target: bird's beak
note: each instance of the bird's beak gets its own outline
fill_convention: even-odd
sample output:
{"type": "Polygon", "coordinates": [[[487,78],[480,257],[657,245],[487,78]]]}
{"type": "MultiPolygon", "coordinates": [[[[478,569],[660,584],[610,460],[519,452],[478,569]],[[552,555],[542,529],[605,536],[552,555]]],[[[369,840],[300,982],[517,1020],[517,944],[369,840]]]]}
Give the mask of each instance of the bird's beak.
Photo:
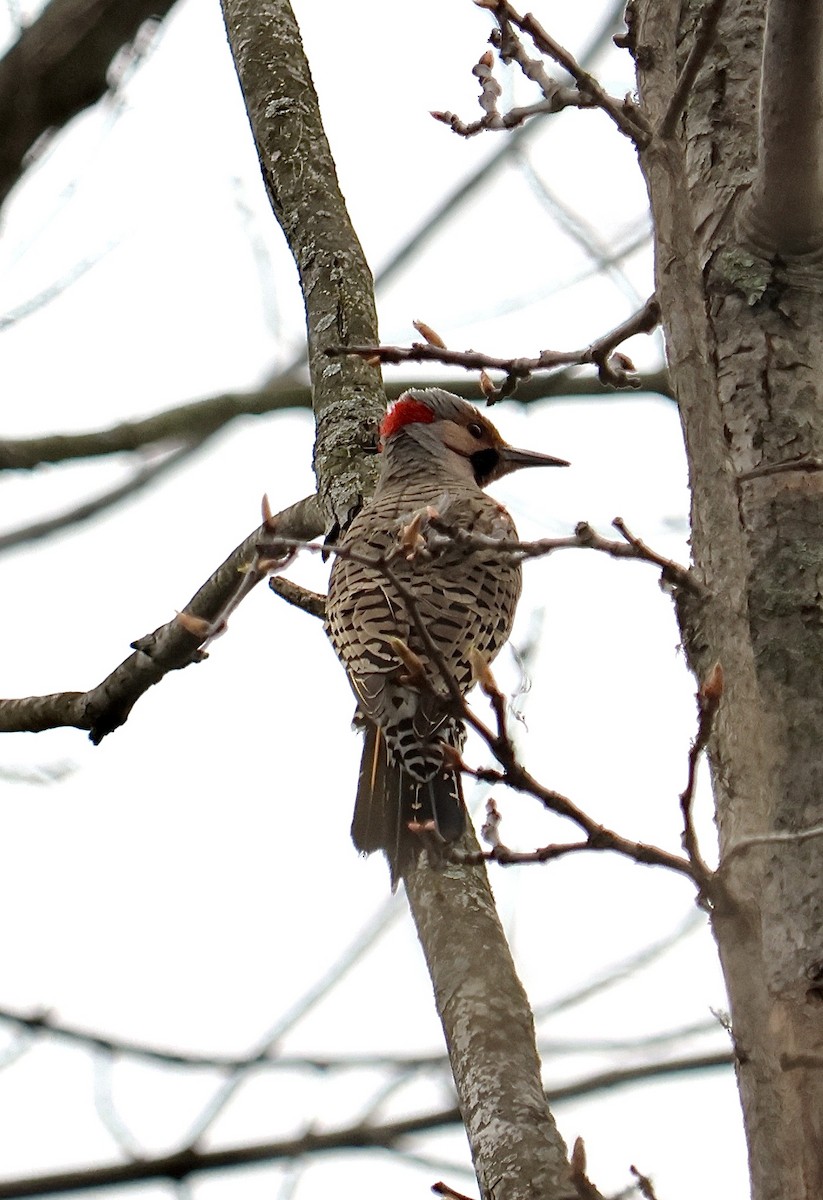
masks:
{"type": "Polygon", "coordinates": [[[500,463],[506,473],[525,467],[566,467],[571,465],[568,461],[538,452],[518,449],[505,444],[497,447],[500,463]]]}

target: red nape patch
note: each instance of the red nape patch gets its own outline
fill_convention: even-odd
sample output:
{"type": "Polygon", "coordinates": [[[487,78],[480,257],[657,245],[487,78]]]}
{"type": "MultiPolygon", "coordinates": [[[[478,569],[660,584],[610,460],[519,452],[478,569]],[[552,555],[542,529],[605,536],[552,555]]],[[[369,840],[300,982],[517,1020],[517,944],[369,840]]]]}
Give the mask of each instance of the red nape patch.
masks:
{"type": "Polygon", "coordinates": [[[403,395],[391,405],[380,426],[380,437],[383,442],[405,426],[414,423],[432,423],[435,419],[435,413],[423,402],[407,395],[403,395]]]}

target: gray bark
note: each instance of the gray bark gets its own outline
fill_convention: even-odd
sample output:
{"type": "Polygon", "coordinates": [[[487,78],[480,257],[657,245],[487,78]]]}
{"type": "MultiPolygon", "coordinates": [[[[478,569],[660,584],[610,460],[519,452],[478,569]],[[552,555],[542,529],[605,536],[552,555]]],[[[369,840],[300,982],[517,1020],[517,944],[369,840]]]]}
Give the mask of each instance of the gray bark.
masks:
{"type": "Polygon", "coordinates": [[[379,369],[355,358],[329,359],[324,352],[331,346],[377,341],[377,323],[371,275],[339,189],[333,158],[325,135],[308,64],[290,5],[274,0],[228,0],[224,5],[226,24],[269,198],[297,265],[306,311],[310,369],[316,425],[315,465],[320,500],[332,528],[345,527],[373,487],[376,465],[362,454],[363,447],[374,445],[375,430],[385,406],[379,369]]]}
{"type": "MultiPolygon", "coordinates": [[[[319,492],[332,526],[344,526],[373,485],[373,473],[360,448],[374,441],[375,427],[386,403],[376,370],[355,359],[329,360],[323,350],[333,344],[376,344],[377,329],[370,275],[344,205],[294,16],[287,1],[223,0],[226,23],[271,202],[297,263],[306,306],[310,365],[317,430],[315,461],[319,492]]],[[[407,893],[430,970],[482,1194],[485,1198],[568,1200],[574,1196],[564,1147],[549,1113],[543,1092],[530,1008],[516,975],[483,869],[456,865],[441,873],[422,867],[407,878],[407,893]]]]}
{"type": "MultiPolygon", "coordinates": [[[[424,864],[404,875],[404,884],[430,972],[482,1198],[489,1200],[551,1200],[578,1197],[571,1183],[565,1147],[557,1130],[543,1092],[531,1010],[508,949],[484,867],[452,866],[434,872],[424,864]]],[[[475,850],[479,848],[471,832],[461,842],[462,849],[475,850]]]]}
{"type": "MultiPolygon", "coordinates": [[[[728,683],[710,752],[722,862],[712,916],[730,999],[737,1064],[755,1200],[812,1200],[823,1194],[823,1021],[820,984],[823,955],[823,862],[819,840],[789,836],[823,823],[823,627],[820,584],[823,577],[823,431],[819,395],[823,358],[818,271],[812,257],[784,266],[783,258],[818,244],[820,208],[800,225],[796,218],[820,168],[778,173],[772,131],[791,128],[796,147],[818,138],[819,105],[809,111],[795,108],[797,88],[777,96],[767,47],[765,123],[757,123],[765,5],[755,0],[728,3],[716,41],[673,138],[655,138],[641,157],[655,218],[658,297],[663,313],[673,388],[680,407],[692,487],[692,547],[696,566],[709,586],[707,601],[680,607],[684,645],[699,677],[719,658],[728,683]],[[759,238],[772,244],[771,260],[746,235],[756,225],[759,238]],[[743,848],[744,838],[781,836],[743,848]]],[[[688,51],[694,12],[674,3],[640,5],[635,32],[641,96],[653,123],[660,123],[674,87],[676,66],[688,51]]],[[[808,37],[818,37],[819,14],[809,13],[808,37]]]]}

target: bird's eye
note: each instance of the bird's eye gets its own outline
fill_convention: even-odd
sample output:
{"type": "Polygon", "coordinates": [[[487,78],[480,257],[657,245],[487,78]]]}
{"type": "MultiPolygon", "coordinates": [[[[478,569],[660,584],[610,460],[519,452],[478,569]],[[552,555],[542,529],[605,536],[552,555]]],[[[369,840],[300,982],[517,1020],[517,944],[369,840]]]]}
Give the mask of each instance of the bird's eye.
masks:
{"type": "Polygon", "coordinates": [[[479,440],[483,438],[484,434],[484,430],[481,424],[477,422],[472,422],[467,425],[467,430],[475,439],[479,440]]]}

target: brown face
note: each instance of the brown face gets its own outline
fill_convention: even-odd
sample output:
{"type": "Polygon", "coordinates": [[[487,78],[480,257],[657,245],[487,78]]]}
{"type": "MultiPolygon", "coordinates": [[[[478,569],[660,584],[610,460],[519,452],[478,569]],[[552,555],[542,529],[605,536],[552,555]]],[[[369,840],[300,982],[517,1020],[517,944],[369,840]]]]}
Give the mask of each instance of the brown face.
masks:
{"type": "Polygon", "coordinates": [[[470,461],[478,486],[484,486],[506,472],[500,469],[502,463],[500,451],[506,446],[496,429],[488,420],[478,414],[469,416],[465,422],[446,420],[439,422],[441,436],[444,443],[450,449],[470,461]]]}

